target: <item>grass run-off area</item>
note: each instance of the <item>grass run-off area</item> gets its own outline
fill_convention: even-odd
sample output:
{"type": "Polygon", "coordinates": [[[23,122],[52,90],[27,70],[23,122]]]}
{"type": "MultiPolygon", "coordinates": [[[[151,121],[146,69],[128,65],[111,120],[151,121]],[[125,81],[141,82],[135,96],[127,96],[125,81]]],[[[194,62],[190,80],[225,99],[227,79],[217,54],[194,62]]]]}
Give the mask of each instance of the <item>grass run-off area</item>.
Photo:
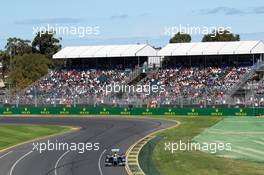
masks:
{"type": "Polygon", "coordinates": [[[258,157],[264,156],[263,153],[258,150],[254,152],[254,148],[260,149],[261,145],[256,146],[256,145],[264,142],[259,134],[259,132],[264,132],[263,123],[258,122],[264,120],[260,118],[250,119],[235,118],[237,119],[227,119],[221,120],[220,118],[210,117],[181,117],[177,118],[172,118],[181,122],[180,126],[163,132],[159,134],[162,139],[156,146],[153,152],[152,157],[153,164],[161,175],[264,175],[264,162],[249,161],[243,160],[231,159],[231,157],[240,158],[238,154],[244,151],[247,156],[250,151],[250,155],[254,153],[258,157]],[[165,144],[170,142],[174,143],[181,141],[186,143],[193,140],[195,138],[201,141],[219,141],[219,140],[231,142],[234,146],[235,152],[231,152],[229,157],[220,157],[216,154],[212,154],[200,151],[176,151],[172,154],[171,152],[165,150],[165,144]],[[238,145],[239,137],[243,143],[242,145],[238,145]],[[249,136],[243,132],[250,132],[249,136]],[[237,136],[235,132],[242,134],[237,136]],[[251,141],[256,143],[250,144],[251,141]],[[247,140],[243,138],[247,136],[247,140]],[[239,148],[239,152],[235,151],[239,148]],[[210,130],[206,129],[212,127],[210,130]]]}
{"type": "Polygon", "coordinates": [[[239,119],[235,118],[228,118],[218,123],[212,127],[206,130],[199,135],[194,138],[197,143],[201,143],[205,142],[210,143],[230,143],[232,146],[232,150],[228,151],[222,150],[224,151],[219,151],[215,154],[218,156],[229,158],[245,160],[256,161],[264,163],[264,118],[244,118],[239,119]]]}
{"type": "Polygon", "coordinates": [[[22,143],[39,138],[69,131],[71,129],[68,127],[56,126],[36,125],[15,125],[11,124],[13,125],[0,125],[0,150],[2,150],[13,146],[22,143]]]}

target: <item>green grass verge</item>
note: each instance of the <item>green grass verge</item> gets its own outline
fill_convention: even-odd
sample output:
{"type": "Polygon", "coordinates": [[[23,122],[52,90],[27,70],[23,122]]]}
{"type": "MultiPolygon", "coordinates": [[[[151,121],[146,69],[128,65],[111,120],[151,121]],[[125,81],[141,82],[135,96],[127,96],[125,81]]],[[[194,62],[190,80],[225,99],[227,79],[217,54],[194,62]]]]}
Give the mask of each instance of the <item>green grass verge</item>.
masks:
{"type": "Polygon", "coordinates": [[[39,138],[51,135],[62,133],[70,130],[70,128],[69,127],[55,126],[35,125],[0,125],[0,150],[2,150],[13,146],[22,143],[39,138]]]}
{"type": "Polygon", "coordinates": [[[222,119],[211,117],[186,117],[182,118],[172,118],[181,122],[181,125],[179,127],[169,130],[163,132],[159,134],[163,139],[157,144],[152,155],[152,160],[161,175],[264,175],[264,168],[263,163],[252,162],[248,161],[238,160],[231,159],[218,157],[214,155],[203,152],[197,151],[177,151],[173,154],[167,151],[164,151],[164,146],[165,142],[177,142],[180,140],[187,142],[191,140],[196,136],[203,132],[207,128],[211,127],[222,119]]]}
{"type": "Polygon", "coordinates": [[[232,143],[232,151],[216,151],[216,155],[224,157],[229,157],[229,158],[245,160],[264,162],[264,118],[253,118],[243,117],[239,118],[237,117],[235,118],[226,118],[217,124],[210,128],[206,130],[199,135],[194,138],[195,141],[200,143],[204,142],[211,143],[215,143],[219,142],[224,143],[232,143]]]}

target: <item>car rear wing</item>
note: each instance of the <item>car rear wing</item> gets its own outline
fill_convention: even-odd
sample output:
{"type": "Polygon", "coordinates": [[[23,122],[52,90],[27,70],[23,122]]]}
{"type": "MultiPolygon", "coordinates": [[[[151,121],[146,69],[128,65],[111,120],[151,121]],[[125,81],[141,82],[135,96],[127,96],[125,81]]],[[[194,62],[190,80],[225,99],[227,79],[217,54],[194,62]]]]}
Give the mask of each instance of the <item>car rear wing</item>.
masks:
{"type": "Polygon", "coordinates": [[[120,149],[111,149],[111,152],[115,152],[116,153],[120,152],[120,149]]]}

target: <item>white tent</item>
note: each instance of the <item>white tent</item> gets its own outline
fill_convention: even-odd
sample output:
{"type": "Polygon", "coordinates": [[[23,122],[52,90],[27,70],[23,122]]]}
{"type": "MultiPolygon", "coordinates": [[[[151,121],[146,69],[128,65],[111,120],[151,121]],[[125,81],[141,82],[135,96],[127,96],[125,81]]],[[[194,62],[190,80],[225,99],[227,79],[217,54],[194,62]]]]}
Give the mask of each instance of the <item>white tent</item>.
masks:
{"type": "Polygon", "coordinates": [[[238,41],[234,42],[212,42],[190,43],[181,43],[169,44],[167,45],[162,49],[158,52],[158,56],[189,56],[210,55],[232,55],[253,54],[264,54],[264,43],[261,41],[238,41]]]}
{"type": "Polygon", "coordinates": [[[53,59],[58,59],[77,58],[90,58],[111,57],[142,57],[140,56],[149,57],[157,56],[157,51],[153,48],[150,46],[146,44],[136,44],[132,45],[113,45],[93,46],[88,46],[70,47],[66,47],[54,55],[53,54],[53,59]]]}

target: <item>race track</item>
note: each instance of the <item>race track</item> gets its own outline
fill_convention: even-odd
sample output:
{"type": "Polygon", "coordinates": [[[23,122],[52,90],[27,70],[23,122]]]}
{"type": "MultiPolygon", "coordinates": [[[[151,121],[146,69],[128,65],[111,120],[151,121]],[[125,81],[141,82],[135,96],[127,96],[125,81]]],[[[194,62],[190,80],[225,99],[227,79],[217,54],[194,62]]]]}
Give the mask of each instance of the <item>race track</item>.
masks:
{"type": "MultiPolygon", "coordinates": [[[[50,138],[48,139],[53,142],[74,143],[79,143],[96,142],[100,143],[100,149],[97,151],[88,151],[82,154],[78,153],[75,151],[46,151],[40,154],[39,152],[35,151],[32,152],[33,147],[32,143],[25,144],[4,152],[0,152],[0,175],[123,175],[127,174],[124,167],[104,167],[104,161],[105,155],[113,148],[119,148],[123,154],[135,141],[136,141],[154,131],[174,125],[175,123],[167,121],[146,119],[134,119],[111,117],[113,118],[95,117],[84,118],[76,117],[54,117],[50,118],[30,117],[0,117],[0,124],[31,124],[54,125],[59,125],[79,127],[82,129],[81,130],[50,138]]],[[[42,142],[47,142],[47,139],[43,139],[42,142]]]]}

